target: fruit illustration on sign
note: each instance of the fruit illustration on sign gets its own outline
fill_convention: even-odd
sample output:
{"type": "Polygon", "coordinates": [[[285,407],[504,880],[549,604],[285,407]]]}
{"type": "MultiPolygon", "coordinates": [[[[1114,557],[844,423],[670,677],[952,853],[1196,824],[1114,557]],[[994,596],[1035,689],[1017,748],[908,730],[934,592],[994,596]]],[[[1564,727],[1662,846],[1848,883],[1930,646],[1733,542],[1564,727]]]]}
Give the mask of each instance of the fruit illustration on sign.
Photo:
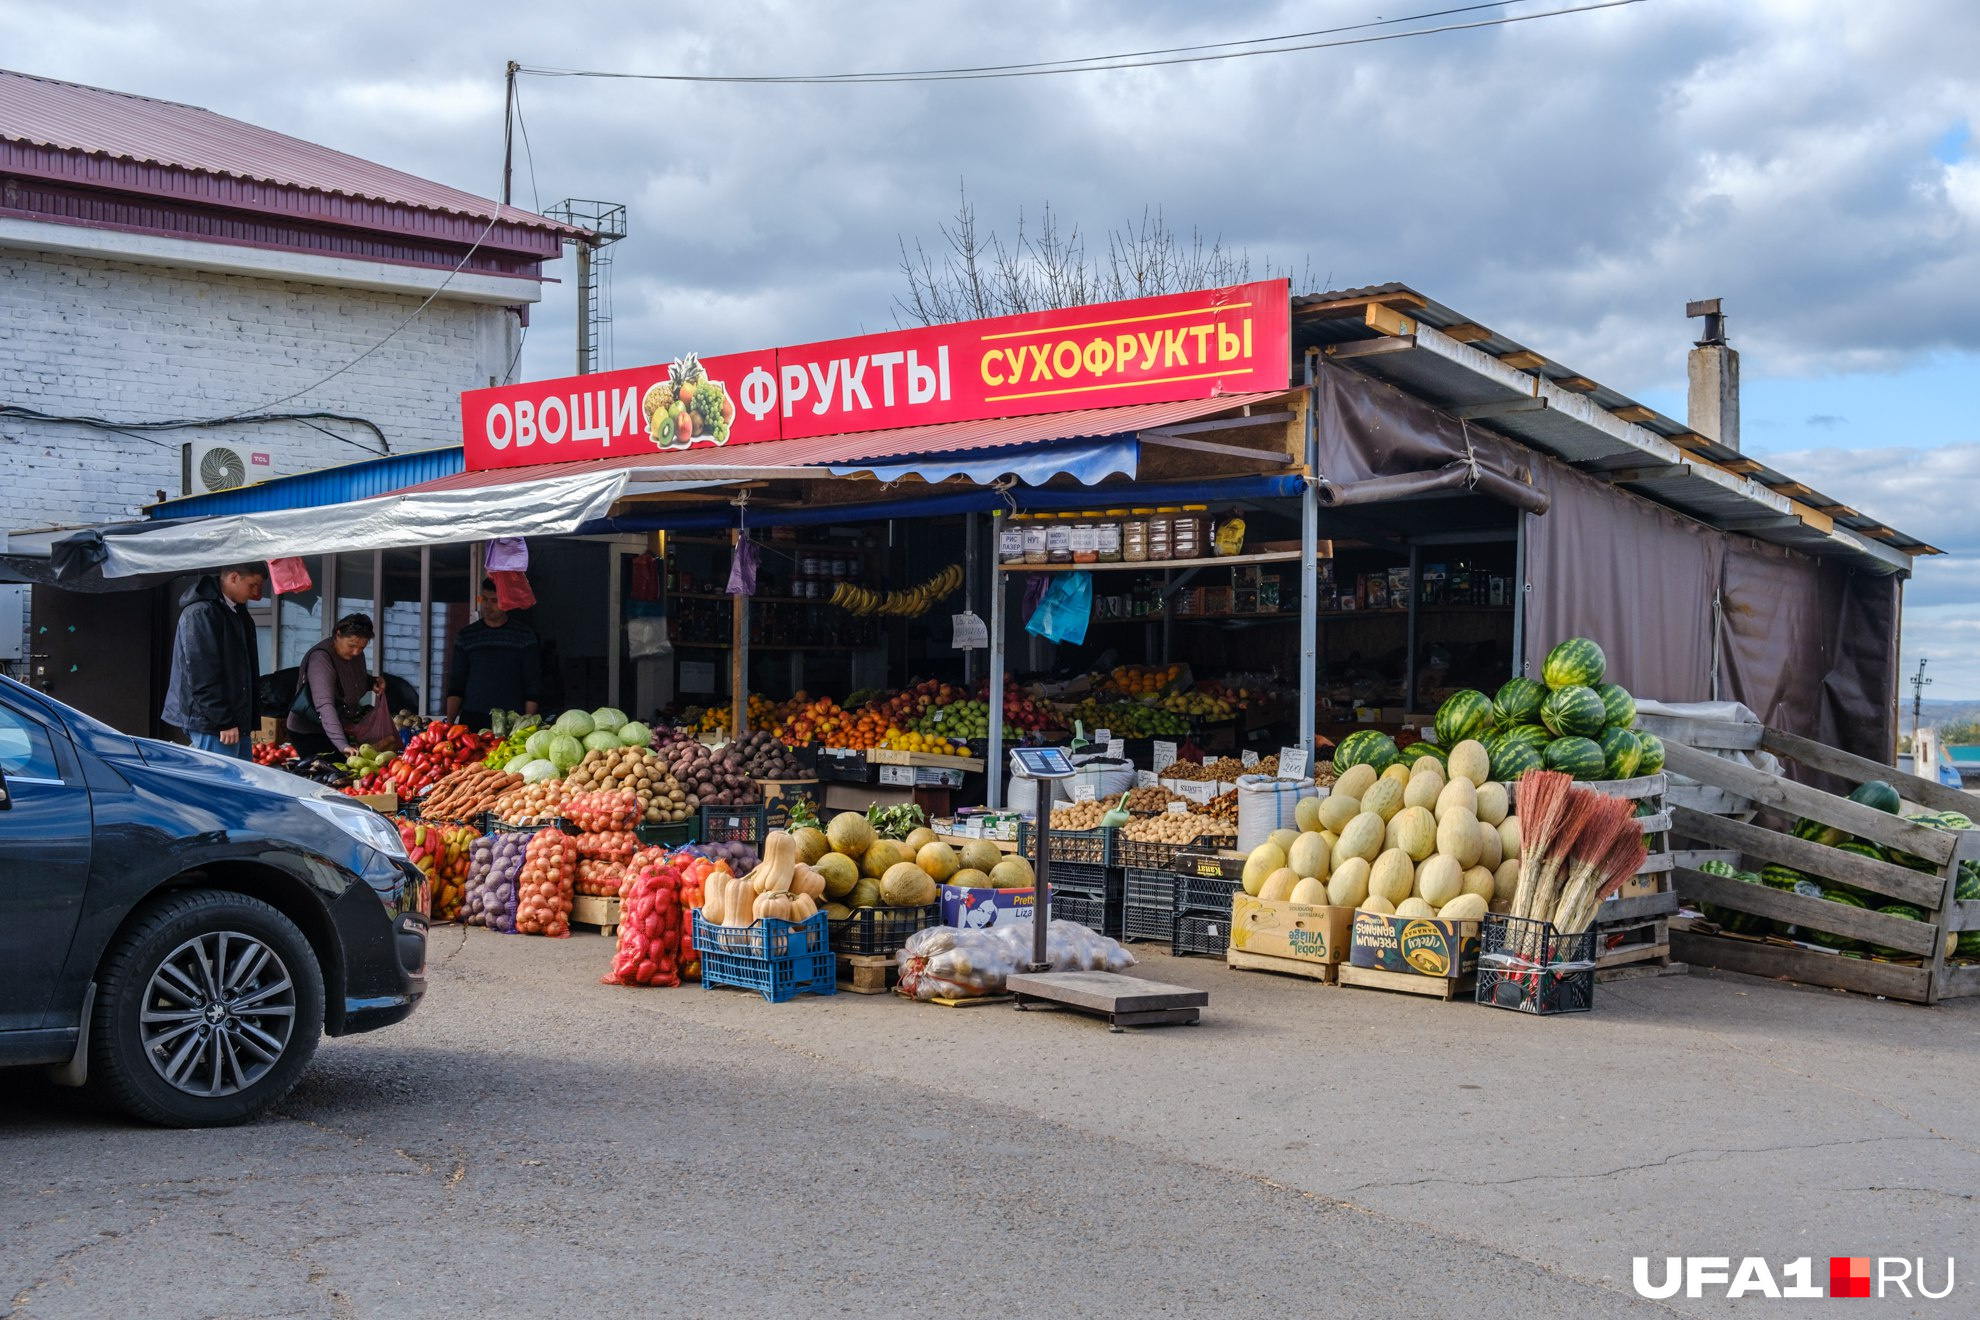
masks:
{"type": "Polygon", "coordinates": [[[660,449],[685,448],[698,442],[726,445],[736,408],[723,382],[709,380],[696,354],[690,353],[670,364],[668,381],[649,387],[641,401],[650,440],[660,449]]]}

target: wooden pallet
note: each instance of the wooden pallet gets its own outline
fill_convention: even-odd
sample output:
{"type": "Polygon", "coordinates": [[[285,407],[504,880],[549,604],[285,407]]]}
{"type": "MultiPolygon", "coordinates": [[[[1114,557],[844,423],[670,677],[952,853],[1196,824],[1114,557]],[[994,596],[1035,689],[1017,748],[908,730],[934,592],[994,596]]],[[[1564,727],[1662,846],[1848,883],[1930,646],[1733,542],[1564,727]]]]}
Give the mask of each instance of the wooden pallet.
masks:
{"type": "Polygon", "coordinates": [[[597,927],[605,936],[616,936],[621,916],[621,902],[619,898],[584,895],[574,895],[570,924],[597,927]]]}
{"type": "Polygon", "coordinates": [[[838,986],[842,990],[858,994],[875,995],[887,993],[899,979],[898,954],[880,955],[839,954],[837,958],[838,986]]]}
{"type": "Polygon", "coordinates": [[[1671,953],[1667,918],[1651,918],[1633,922],[1606,922],[1598,925],[1596,967],[1599,981],[1604,971],[1640,963],[1669,963],[1671,953]],[[1607,943],[1619,934],[1625,938],[1619,946],[1611,948],[1607,943]]]}
{"type": "Polygon", "coordinates": [[[1337,983],[1336,971],[1339,964],[1318,963],[1308,960],[1252,953],[1229,948],[1226,953],[1227,966],[1235,969],[1271,972],[1302,977],[1330,985],[1337,983]]]}
{"type": "Polygon", "coordinates": [[[1468,972],[1459,977],[1436,977],[1394,972],[1377,968],[1366,968],[1344,963],[1337,966],[1337,984],[1410,993],[1446,1000],[1469,999],[1474,995],[1476,982],[1475,972],[1468,972]]]}

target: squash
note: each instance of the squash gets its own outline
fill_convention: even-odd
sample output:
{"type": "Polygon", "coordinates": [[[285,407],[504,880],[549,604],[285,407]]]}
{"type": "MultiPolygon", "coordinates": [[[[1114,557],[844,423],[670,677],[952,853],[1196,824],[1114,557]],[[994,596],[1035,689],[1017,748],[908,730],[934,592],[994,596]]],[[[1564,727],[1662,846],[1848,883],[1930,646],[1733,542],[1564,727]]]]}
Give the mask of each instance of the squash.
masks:
{"type": "Polygon", "coordinates": [[[725,919],[728,905],[727,891],[734,882],[734,877],[721,872],[714,872],[708,875],[704,883],[703,919],[707,924],[719,926],[729,924],[725,919]]]}
{"type": "Polygon", "coordinates": [[[809,893],[798,893],[793,896],[792,905],[793,915],[791,919],[795,922],[801,923],[816,915],[819,910],[816,900],[809,893]]]}
{"type": "Polygon", "coordinates": [[[789,922],[799,920],[794,915],[795,900],[799,897],[788,892],[769,892],[756,895],[752,910],[753,918],[773,918],[789,922]]]}
{"type": "Polygon", "coordinates": [[[785,830],[772,830],[764,841],[760,864],[745,877],[750,889],[757,894],[787,893],[791,891],[798,862],[798,842],[785,830]]]}
{"type": "Polygon", "coordinates": [[[791,887],[793,893],[807,895],[816,900],[825,898],[826,883],[824,876],[807,864],[800,863],[795,867],[791,887]]]}

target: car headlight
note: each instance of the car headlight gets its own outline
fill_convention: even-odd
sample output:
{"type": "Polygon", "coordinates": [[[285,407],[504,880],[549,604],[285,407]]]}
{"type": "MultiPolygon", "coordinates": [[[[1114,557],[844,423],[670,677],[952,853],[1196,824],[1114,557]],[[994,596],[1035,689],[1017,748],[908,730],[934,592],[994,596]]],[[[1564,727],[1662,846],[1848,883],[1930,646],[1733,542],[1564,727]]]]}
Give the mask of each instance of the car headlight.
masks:
{"type": "Polygon", "coordinates": [[[400,833],[390,822],[366,806],[334,798],[313,797],[300,799],[303,805],[357,841],[394,859],[407,859],[407,854],[400,833]]]}

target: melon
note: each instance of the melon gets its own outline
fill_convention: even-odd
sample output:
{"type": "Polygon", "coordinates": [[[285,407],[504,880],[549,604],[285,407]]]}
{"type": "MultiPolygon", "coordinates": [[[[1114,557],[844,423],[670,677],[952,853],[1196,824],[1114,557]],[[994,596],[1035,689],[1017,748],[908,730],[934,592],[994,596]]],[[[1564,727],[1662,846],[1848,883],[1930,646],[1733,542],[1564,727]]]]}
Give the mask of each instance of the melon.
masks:
{"type": "Polygon", "coordinates": [[[860,866],[862,875],[878,880],[892,865],[912,860],[912,854],[907,851],[904,844],[898,841],[885,839],[876,839],[861,857],[860,866]]]}
{"type": "Polygon", "coordinates": [[[1410,764],[1405,762],[1397,762],[1381,773],[1379,781],[1387,781],[1395,783],[1400,787],[1405,787],[1411,779],[1411,773],[1410,764]]]}
{"type": "Polygon", "coordinates": [[[1414,892],[1433,908],[1439,908],[1464,891],[1464,869],[1452,858],[1440,854],[1425,861],[1415,874],[1414,892]]]}
{"type": "Polygon", "coordinates": [[[1394,915],[1396,910],[1394,905],[1385,898],[1371,893],[1358,905],[1359,909],[1383,915],[1394,915]]]}
{"type": "Polygon", "coordinates": [[[1394,903],[1399,903],[1410,895],[1415,881],[1415,865],[1406,853],[1398,848],[1382,852],[1371,867],[1368,888],[1370,895],[1379,895],[1394,903]]]}
{"type": "Polygon", "coordinates": [[[938,841],[934,830],[925,827],[918,827],[910,832],[904,840],[910,852],[918,853],[921,848],[930,843],[938,841]]]}
{"type": "Polygon", "coordinates": [[[953,875],[962,868],[959,856],[951,846],[943,842],[932,840],[918,848],[914,860],[921,870],[938,883],[950,880],[953,875]]]}
{"type": "Polygon", "coordinates": [[[1529,678],[1517,677],[1507,681],[1499,690],[1494,699],[1495,722],[1501,726],[1536,722],[1548,689],[1544,684],[1529,678]]]}
{"type": "Polygon", "coordinates": [[[1018,889],[1035,887],[1035,874],[1029,862],[1018,856],[1006,856],[989,871],[992,887],[1018,889]]]}
{"type": "Polygon", "coordinates": [[[953,886],[968,888],[988,888],[992,887],[988,874],[983,870],[975,868],[965,868],[956,872],[947,883],[953,886]]]}
{"type": "Polygon", "coordinates": [[[964,869],[987,873],[1003,859],[1003,854],[993,841],[985,839],[974,839],[965,842],[959,852],[959,859],[964,869]]]}
{"type": "Polygon", "coordinates": [[[863,814],[855,812],[843,812],[836,816],[827,824],[826,835],[833,850],[855,858],[862,857],[877,838],[871,824],[863,814]]]}
{"type": "Polygon", "coordinates": [[[1481,921],[1487,914],[1488,902],[1481,894],[1466,891],[1441,907],[1436,915],[1442,921],[1481,921]]]}
{"type": "Polygon", "coordinates": [[[1287,853],[1287,865],[1300,877],[1325,879],[1329,875],[1331,855],[1329,846],[1324,836],[1316,831],[1300,834],[1287,853]]]}
{"type": "Polygon", "coordinates": [[[1363,813],[1374,813],[1385,822],[1403,808],[1403,795],[1404,785],[1394,780],[1384,779],[1369,789],[1360,801],[1363,813]]]}
{"type": "Polygon", "coordinates": [[[1349,735],[1337,745],[1332,761],[1333,767],[1338,774],[1342,774],[1359,765],[1369,765],[1378,772],[1395,762],[1401,754],[1393,739],[1377,730],[1361,730],[1349,735]]]}
{"type": "Polygon", "coordinates": [[[1449,779],[1466,778],[1474,785],[1482,785],[1490,779],[1490,756],[1484,744],[1474,738],[1458,743],[1451,751],[1449,765],[1449,779]]]}
{"type": "Polygon", "coordinates": [[[829,841],[824,832],[814,827],[802,827],[791,832],[797,845],[799,859],[806,864],[815,864],[831,850],[829,841]]]}
{"type": "Polygon", "coordinates": [[[1332,906],[1359,907],[1369,894],[1370,864],[1362,858],[1350,858],[1336,866],[1327,883],[1328,900],[1332,906]]]}
{"type": "Polygon", "coordinates": [[[1318,809],[1319,829],[1337,834],[1362,811],[1357,797],[1343,794],[1337,791],[1321,802],[1318,809]]]}
{"type": "Polygon", "coordinates": [[[1503,783],[1483,782],[1476,788],[1475,813],[1482,822],[1495,827],[1507,817],[1511,810],[1510,794],[1503,783]]]}
{"type": "Polygon", "coordinates": [[[1461,810],[1465,815],[1475,818],[1479,812],[1477,794],[1472,782],[1467,779],[1453,779],[1440,794],[1435,805],[1435,816],[1440,823],[1454,810],[1461,810]]]}
{"type": "Polygon", "coordinates": [[[1521,828],[1518,816],[1509,816],[1499,824],[1498,829],[1502,845],[1502,855],[1505,860],[1515,861],[1521,856],[1521,828]]]}
{"type": "Polygon", "coordinates": [[[1435,919],[1436,912],[1423,898],[1411,896],[1395,906],[1394,915],[1398,917],[1416,919],[1435,919]]]}
{"type": "Polygon", "coordinates": [[[1492,699],[1481,692],[1464,688],[1454,693],[1441,704],[1433,720],[1438,742],[1456,754],[1456,750],[1463,742],[1480,738],[1494,726],[1496,715],[1492,699]]]}
{"type": "Polygon", "coordinates": [[[1462,892],[1477,895],[1488,904],[1496,895],[1496,882],[1494,870],[1481,865],[1465,871],[1462,880],[1462,892]]]}
{"type": "Polygon", "coordinates": [[[1424,806],[1414,806],[1403,809],[1389,820],[1385,841],[1388,847],[1401,850],[1409,855],[1413,862],[1421,862],[1435,851],[1437,826],[1434,818],[1424,806]]]}
{"type": "Polygon", "coordinates": [[[1260,896],[1266,879],[1285,864],[1284,853],[1268,842],[1260,845],[1247,859],[1243,867],[1241,882],[1245,893],[1252,896],[1260,896]]]}
{"type": "Polygon", "coordinates": [[[1295,807],[1295,823],[1301,832],[1316,832],[1321,829],[1320,814],[1322,800],[1318,797],[1300,798],[1295,807]]]}
{"type": "Polygon", "coordinates": [[[1558,644],[1549,651],[1542,666],[1542,677],[1549,688],[1558,689],[1573,685],[1592,687],[1601,683],[1606,675],[1606,659],[1602,648],[1591,640],[1584,638],[1571,638],[1558,644]]]}
{"type": "Polygon", "coordinates": [[[1345,857],[1360,857],[1372,863],[1382,850],[1386,835],[1386,820],[1375,812],[1365,812],[1353,818],[1341,832],[1333,850],[1336,862],[1345,857]]]}
{"type": "Polygon", "coordinates": [[[829,902],[824,906],[830,923],[840,923],[851,919],[853,915],[853,910],[844,904],[837,902],[829,902]]]}
{"type": "Polygon", "coordinates": [[[880,906],[881,898],[878,881],[870,878],[862,878],[846,897],[845,901],[848,906],[856,908],[880,906]]]}
{"type": "Polygon", "coordinates": [[[843,899],[855,889],[860,880],[858,868],[851,858],[837,852],[827,852],[811,865],[824,878],[826,898],[834,900],[843,899]]]}
{"type": "Polygon", "coordinates": [[[939,893],[935,880],[915,862],[899,862],[889,868],[879,881],[879,892],[884,905],[902,907],[924,906],[935,901],[939,893]]]}
{"type": "Polygon", "coordinates": [[[1290,894],[1290,902],[1312,906],[1324,906],[1328,904],[1328,892],[1326,886],[1318,879],[1311,877],[1300,878],[1290,894]]]}
{"type": "Polygon", "coordinates": [[[1284,902],[1289,900],[1294,889],[1301,880],[1288,868],[1280,868],[1268,876],[1257,896],[1262,900],[1274,902],[1284,902]]]}
{"type": "Polygon", "coordinates": [[[1488,873],[1495,870],[1504,859],[1502,838],[1496,827],[1481,820],[1478,823],[1478,835],[1480,843],[1479,859],[1477,865],[1486,869],[1488,873]]]}
{"type": "Polygon", "coordinates": [[[1404,791],[1404,805],[1406,809],[1433,808],[1445,785],[1443,778],[1433,773],[1414,776],[1404,791]]]}
{"type": "Polygon", "coordinates": [[[1289,850],[1300,834],[1300,830],[1285,828],[1272,830],[1268,836],[1269,841],[1275,844],[1283,851],[1289,850]]]}
{"type": "Polygon", "coordinates": [[[1328,847],[1330,860],[1336,858],[1337,854],[1336,850],[1339,836],[1331,830],[1323,830],[1320,837],[1325,841],[1328,847]]]}
{"type": "Polygon", "coordinates": [[[1494,901],[1499,902],[1510,903],[1517,891],[1520,867],[1517,860],[1508,860],[1500,865],[1494,873],[1494,901]]]}
{"type": "Polygon", "coordinates": [[[1474,815],[1454,808],[1444,816],[1437,826],[1436,841],[1436,852],[1456,860],[1461,869],[1477,865],[1481,853],[1481,845],[1478,835],[1479,825],[1474,815]]]}
{"type": "Polygon", "coordinates": [[[1344,796],[1350,799],[1357,800],[1378,781],[1380,771],[1371,765],[1354,765],[1339,776],[1331,793],[1336,797],[1344,796]]]}

